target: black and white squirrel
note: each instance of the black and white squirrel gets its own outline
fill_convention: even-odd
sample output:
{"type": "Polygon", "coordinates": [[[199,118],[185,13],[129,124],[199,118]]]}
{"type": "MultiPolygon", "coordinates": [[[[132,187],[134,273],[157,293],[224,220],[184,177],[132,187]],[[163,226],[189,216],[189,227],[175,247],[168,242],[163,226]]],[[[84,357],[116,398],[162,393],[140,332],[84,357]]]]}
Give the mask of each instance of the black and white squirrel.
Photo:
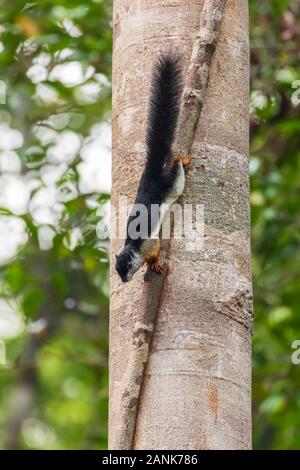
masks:
{"type": "Polygon", "coordinates": [[[116,269],[123,282],[130,281],[134,275],[144,263],[148,263],[152,270],[158,274],[162,273],[162,267],[159,261],[160,245],[159,234],[160,228],[166,214],[172,205],[183,192],[185,184],[185,174],[184,167],[190,163],[192,157],[186,156],[173,159],[171,147],[174,140],[178,119],[182,89],[182,78],[179,58],[171,54],[167,54],[160,57],[154,68],[151,89],[146,138],[146,164],[138,188],[134,208],[127,222],[127,231],[125,245],[120,254],[116,256],[116,269]],[[146,208],[146,223],[135,223],[140,215],[140,205],[146,208]],[[139,229],[138,235],[133,236],[131,228],[139,229]],[[158,211],[151,211],[152,207],[159,207],[158,211]]]}

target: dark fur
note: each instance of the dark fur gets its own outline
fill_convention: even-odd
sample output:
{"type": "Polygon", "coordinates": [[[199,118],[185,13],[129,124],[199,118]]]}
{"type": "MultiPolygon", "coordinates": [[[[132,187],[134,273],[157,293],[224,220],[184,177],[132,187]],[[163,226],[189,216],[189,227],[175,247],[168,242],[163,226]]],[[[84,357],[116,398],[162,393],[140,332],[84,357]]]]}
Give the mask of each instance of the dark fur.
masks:
{"type": "Polygon", "coordinates": [[[130,244],[129,244],[124,247],[124,248],[119,256],[116,256],[116,269],[123,283],[127,281],[127,277],[128,271],[131,267],[131,259],[133,254],[132,251],[130,244]]]}
{"type": "Polygon", "coordinates": [[[144,239],[151,236],[151,227],[156,225],[157,220],[151,220],[151,205],[154,204],[160,205],[164,202],[174,183],[177,175],[177,165],[171,165],[172,154],[171,147],[174,140],[178,118],[180,101],[182,89],[180,59],[173,55],[170,54],[161,56],[154,68],[151,88],[146,140],[147,150],[145,167],[138,188],[135,204],[142,204],[148,208],[148,216],[147,233],[140,233],[140,237],[133,241],[128,234],[129,226],[139,214],[133,212],[129,217],[127,225],[127,237],[125,243],[125,247],[117,259],[116,268],[119,273],[123,273],[126,260],[130,263],[128,252],[130,252],[129,247],[138,252],[144,239]]]}
{"type": "MultiPolygon", "coordinates": [[[[152,204],[156,204],[160,205],[165,199],[171,188],[176,178],[177,170],[176,166],[170,166],[171,158],[172,157],[171,148],[174,138],[177,124],[182,87],[181,84],[181,76],[180,61],[177,56],[169,55],[160,57],[154,69],[151,88],[146,141],[147,148],[145,168],[140,181],[135,202],[135,204],[142,204],[146,206],[149,214],[148,233],[149,237],[151,233],[150,209],[152,204]]],[[[131,242],[136,247],[140,246],[142,237],[132,241],[128,235],[125,245],[131,242]]],[[[127,227],[135,219],[136,215],[132,214],[129,218],[127,227]]],[[[156,221],[152,221],[153,226],[156,221]]]]}

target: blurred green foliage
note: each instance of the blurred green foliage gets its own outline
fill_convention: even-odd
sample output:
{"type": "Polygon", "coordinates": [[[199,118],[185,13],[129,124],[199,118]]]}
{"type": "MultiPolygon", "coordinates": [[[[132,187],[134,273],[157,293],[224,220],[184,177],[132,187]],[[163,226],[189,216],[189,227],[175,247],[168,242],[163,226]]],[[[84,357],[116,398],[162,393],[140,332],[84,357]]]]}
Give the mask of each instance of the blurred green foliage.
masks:
{"type": "Polygon", "coordinates": [[[300,338],[300,279],[299,275],[300,241],[299,225],[300,167],[300,84],[294,81],[300,79],[300,5],[299,1],[271,0],[261,1],[250,2],[252,102],[251,111],[251,155],[250,166],[251,180],[253,269],[255,313],[253,367],[254,431],[254,447],[260,449],[300,449],[300,391],[298,382],[300,378],[300,366],[292,364],[292,343],[300,338]]]}
{"type": "MultiPolygon", "coordinates": [[[[6,341],[6,364],[0,369],[0,439],[2,448],[47,449],[98,449],[107,447],[107,402],[108,386],[107,369],[108,335],[107,317],[108,307],[108,241],[99,241],[96,235],[97,224],[101,218],[97,211],[108,199],[108,195],[80,190],[79,164],[83,160],[76,150],[53,185],[59,191],[69,190],[69,183],[74,194],[60,201],[60,209],[51,223],[29,210],[19,215],[26,223],[29,239],[16,258],[0,268],[0,295],[2,299],[12,299],[24,319],[25,330],[15,338],[6,341]],[[52,248],[40,250],[40,228],[45,227],[53,232],[52,248]],[[73,229],[82,231],[78,243],[72,241],[73,229]]],[[[55,165],[49,151],[52,136],[68,131],[67,137],[78,135],[81,142],[89,142],[91,131],[97,123],[109,121],[111,104],[111,2],[106,0],[70,1],[43,0],[38,2],[7,1],[0,4],[0,57],[1,79],[6,85],[6,102],[0,105],[0,122],[23,133],[24,144],[16,151],[22,162],[21,178],[36,182],[31,193],[31,201],[40,188],[49,188],[49,183],[43,179],[44,172],[55,165]],[[72,64],[73,71],[66,73],[69,83],[52,74],[56,66],[72,64]],[[40,139],[36,129],[51,132],[49,141],[40,139]],[[86,99],[89,90],[97,90],[90,98],[86,99]]],[[[2,215],[12,215],[9,209],[2,209],[2,215]]],[[[55,149],[64,151],[64,145],[55,149]]],[[[46,196],[52,195],[52,186],[46,196]]]]}
{"type": "MultiPolygon", "coordinates": [[[[79,165],[81,158],[79,150],[70,160],[54,186],[63,191],[65,182],[71,182],[77,193],[64,202],[61,211],[53,224],[44,224],[30,210],[17,216],[24,220],[30,236],[27,243],[13,260],[0,268],[0,298],[14,301],[24,320],[25,330],[16,337],[6,341],[7,364],[0,368],[0,439],[2,448],[47,449],[98,449],[107,447],[107,433],[108,273],[107,242],[97,240],[98,207],[106,203],[109,195],[80,191],[79,165]],[[48,249],[41,249],[40,228],[45,225],[53,231],[53,241],[48,249]],[[73,229],[81,229],[81,235],[75,243],[73,229]]],[[[300,76],[300,8],[299,1],[273,0],[254,0],[250,5],[251,47],[251,186],[255,315],[253,364],[254,426],[254,448],[277,449],[299,449],[300,407],[300,367],[291,363],[292,342],[300,338],[299,220],[300,170],[300,109],[292,85],[300,76]]],[[[42,0],[38,2],[7,1],[0,2],[0,55],[1,77],[7,88],[6,104],[0,104],[0,122],[22,132],[25,143],[16,150],[22,162],[22,176],[41,181],[31,192],[31,198],[40,187],[44,187],[43,168],[47,170],[49,142],[39,139],[36,129],[49,129],[57,133],[68,130],[79,135],[81,139],[88,138],[94,125],[110,119],[111,35],[111,4],[110,0],[70,1],[42,0]],[[80,64],[83,78],[81,83],[65,83],[50,73],[55,67],[70,62],[80,64]],[[102,83],[95,98],[85,99],[85,92],[91,90],[96,83],[102,83]],[[81,89],[82,82],[91,85],[90,89],[81,89]],[[42,98],[40,84],[46,85],[42,98]]],[[[0,217],[12,214],[10,209],[2,208],[0,217]]]]}

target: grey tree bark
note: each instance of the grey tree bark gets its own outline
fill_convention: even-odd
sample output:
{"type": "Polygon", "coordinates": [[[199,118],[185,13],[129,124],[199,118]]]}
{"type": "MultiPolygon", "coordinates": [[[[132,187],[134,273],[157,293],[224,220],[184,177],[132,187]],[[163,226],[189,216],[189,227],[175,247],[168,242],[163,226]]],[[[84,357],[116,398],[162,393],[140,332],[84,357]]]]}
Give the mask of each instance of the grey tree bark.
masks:
{"type": "Polygon", "coordinates": [[[185,240],[170,240],[164,256],[172,261],[172,269],[160,279],[151,277],[145,280],[141,271],[129,285],[121,285],[114,271],[114,254],[121,248],[122,240],[112,240],[110,351],[110,448],[159,449],[247,449],[251,447],[251,345],[252,299],[250,253],[250,227],[248,193],[248,92],[249,70],[248,31],[248,6],[246,0],[201,0],[114,0],[113,107],[113,185],[112,204],[117,208],[119,195],[125,195],[133,202],[138,181],[143,167],[146,115],[152,66],[161,50],[176,50],[183,54],[186,85],[175,151],[191,150],[194,165],[188,177],[182,203],[204,204],[204,244],[201,250],[193,252],[187,250],[185,240]],[[197,91],[186,96],[188,89],[197,91]],[[224,2],[226,6],[222,16],[224,2]]]}

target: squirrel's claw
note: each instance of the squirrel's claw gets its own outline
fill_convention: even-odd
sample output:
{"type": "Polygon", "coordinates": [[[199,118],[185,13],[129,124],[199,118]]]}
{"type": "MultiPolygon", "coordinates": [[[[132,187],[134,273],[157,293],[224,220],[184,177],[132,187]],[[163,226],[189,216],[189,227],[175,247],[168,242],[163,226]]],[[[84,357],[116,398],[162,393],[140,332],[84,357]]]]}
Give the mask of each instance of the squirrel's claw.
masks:
{"type": "Polygon", "coordinates": [[[155,261],[155,262],[151,264],[151,270],[155,272],[155,273],[160,275],[161,274],[163,273],[163,268],[159,261],[155,261]]]}

